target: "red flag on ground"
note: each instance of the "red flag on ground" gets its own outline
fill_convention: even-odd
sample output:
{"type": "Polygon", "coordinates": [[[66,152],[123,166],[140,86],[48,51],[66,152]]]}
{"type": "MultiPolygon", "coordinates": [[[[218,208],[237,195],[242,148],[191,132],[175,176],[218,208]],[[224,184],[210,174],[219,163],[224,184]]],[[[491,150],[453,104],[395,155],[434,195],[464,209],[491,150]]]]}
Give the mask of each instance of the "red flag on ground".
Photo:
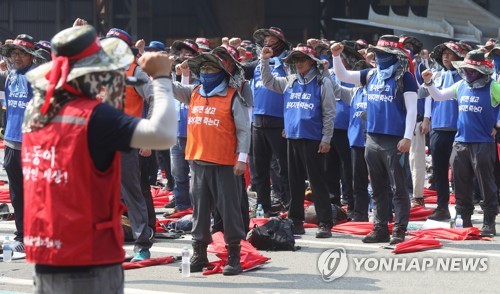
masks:
{"type": "MultiPolygon", "coordinates": [[[[424,202],[427,204],[436,204],[437,202],[437,196],[427,196],[429,197],[424,197],[424,202]]],[[[449,203],[451,204],[455,204],[456,202],[455,196],[452,192],[450,195],[449,203]]]]}
{"type": "Polygon", "coordinates": [[[423,195],[424,197],[433,196],[437,196],[437,191],[435,190],[431,190],[425,187],[424,186],[424,191],[423,195]]]}
{"type": "Polygon", "coordinates": [[[249,224],[249,229],[251,230],[253,229],[255,225],[260,226],[261,226],[268,222],[269,220],[269,218],[251,218],[249,224]]]}
{"type": "Polygon", "coordinates": [[[0,191],[0,203],[11,203],[10,194],[9,190],[2,190],[4,191],[0,191]]]}
{"type": "MultiPolygon", "coordinates": [[[[220,259],[217,261],[213,261],[209,263],[209,269],[203,272],[203,275],[209,275],[218,273],[222,273],[223,268],[227,261],[228,255],[225,245],[224,236],[222,232],[218,232],[212,235],[213,241],[209,246],[207,251],[216,255],[220,259]]],[[[264,256],[254,247],[246,240],[241,240],[241,246],[240,261],[243,271],[247,271],[261,266],[271,259],[264,256]]]]}
{"type": "Polygon", "coordinates": [[[418,235],[403,242],[396,245],[392,253],[397,254],[414,252],[432,249],[438,248],[442,247],[442,243],[431,236],[427,235],[418,235]]]}
{"type": "Polygon", "coordinates": [[[124,270],[135,269],[159,265],[163,265],[175,262],[175,258],[172,256],[166,256],[164,257],[152,258],[145,260],[137,262],[124,262],[122,265],[124,270]]]}
{"type": "Polygon", "coordinates": [[[434,209],[427,209],[423,207],[419,206],[421,207],[417,207],[411,208],[410,213],[410,221],[417,221],[426,220],[428,216],[430,216],[434,211],[434,209]]]}
{"type": "Polygon", "coordinates": [[[457,240],[477,240],[481,239],[479,235],[480,231],[477,227],[471,227],[467,228],[439,228],[427,229],[407,232],[411,235],[417,236],[420,235],[426,235],[431,236],[438,239],[457,240]]]}
{"type": "MultiPolygon", "coordinates": [[[[331,231],[334,232],[339,233],[343,233],[357,235],[366,235],[370,233],[373,229],[374,227],[373,223],[369,222],[345,222],[347,223],[340,224],[332,227],[331,231]]],[[[388,225],[389,232],[393,232],[392,231],[394,224],[390,223],[388,225]]]]}

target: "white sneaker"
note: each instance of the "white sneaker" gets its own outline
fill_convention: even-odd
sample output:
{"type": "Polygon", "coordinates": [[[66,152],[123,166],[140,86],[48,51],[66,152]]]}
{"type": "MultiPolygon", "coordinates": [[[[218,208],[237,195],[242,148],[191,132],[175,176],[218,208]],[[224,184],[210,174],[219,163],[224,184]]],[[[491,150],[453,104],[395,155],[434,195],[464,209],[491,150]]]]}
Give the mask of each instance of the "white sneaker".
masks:
{"type": "Polygon", "coordinates": [[[24,243],[23,243],[19,241],[14,241],[11,243],[11,247],[13,251],[14,252],[25,253],[25,248],[24,243]]]}

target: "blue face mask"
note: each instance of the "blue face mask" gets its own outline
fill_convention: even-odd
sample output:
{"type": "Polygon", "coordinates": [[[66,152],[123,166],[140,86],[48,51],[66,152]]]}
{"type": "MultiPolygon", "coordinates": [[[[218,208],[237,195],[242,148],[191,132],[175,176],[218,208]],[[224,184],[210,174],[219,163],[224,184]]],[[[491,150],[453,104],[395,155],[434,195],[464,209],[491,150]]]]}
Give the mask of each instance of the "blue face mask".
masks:
{"type": "Polygon", "coordinates": [[[498,73],[499,73],[500,69],[500,55],[494,54],[493,56],[494,60],[494,64],[495,72],[498,73]]]}
{"type": "Polygon", "coordinates": [[[225,72],[223,71],[219,71],[221,72],[213,73],[200,73],[200,80],[203,88],[206,93],[209,93],[215,88],[223,81],[225,77],[225,72]]]}
{"type": "Polygon", "coordinates": [[[380,69],[385,69],[396,63],[398,60],[397,56],[393,54],[387,53],[375,53],[376,59],[377,64],[380,69]]]}

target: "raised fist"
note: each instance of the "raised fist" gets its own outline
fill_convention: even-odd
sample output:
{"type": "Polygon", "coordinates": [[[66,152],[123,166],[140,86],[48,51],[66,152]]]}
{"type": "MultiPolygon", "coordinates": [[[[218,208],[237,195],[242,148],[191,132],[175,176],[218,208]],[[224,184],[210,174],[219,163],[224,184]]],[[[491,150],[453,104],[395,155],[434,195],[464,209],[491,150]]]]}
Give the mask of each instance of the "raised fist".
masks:
{"type": "Polygon", "coordinates": [[[422,79],[423,79],[425,83],[429,83],[431,80],[432,79],[432,75],[433,75],[431,70],[427,69],[426,70],[422,72],[422,79]]]}
{"type": "Polygon", "coordinates": [[[263,47],[262,50],[261,55],[261,59],[263,60],[271,58],[273,56],[273,52],[272,48],[268,47],[263,47]]]}
{"type": "Polygon", "coordinates": [[[136,42],[135,46],[139,51],[142,54],[144,51],[145,46],[145,42],[144,39],[141,39],[136,42]]]}
{"type": "Polygon", "coordinates": [[[167,55],[156,52],[147,52],[140,58],[139,58],[138,62],[142,69],[150,76],[154,78],[162,76],[170,76],[170,71],[173,60],[167,55]]]}
{"type": "Polygon", "coordinates": [[[343,44],[336,42],[338,43],[334,43],[330,48],[333,56],[339,56],[342,52],[344,48],[344,46],[343,44]]]}

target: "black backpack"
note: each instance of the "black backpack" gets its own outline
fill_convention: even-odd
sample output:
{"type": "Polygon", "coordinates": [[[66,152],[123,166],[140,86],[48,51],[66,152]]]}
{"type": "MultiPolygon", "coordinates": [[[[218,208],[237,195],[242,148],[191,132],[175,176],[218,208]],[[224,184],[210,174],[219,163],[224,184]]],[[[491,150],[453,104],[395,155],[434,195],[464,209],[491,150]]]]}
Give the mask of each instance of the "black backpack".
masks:
{"type": "Polygon", "coordinates": [[[260,250],[287,251],[287,250],[294,251],[298,249],[295,245],[295,240],[292,231],[293,225],[293,221],[289,219],[285,219],[277,217],[272,217],[268,222],[261,226],[255,225],[253,229],[247,234],[247,239],[256,249],[260,250]]]}

